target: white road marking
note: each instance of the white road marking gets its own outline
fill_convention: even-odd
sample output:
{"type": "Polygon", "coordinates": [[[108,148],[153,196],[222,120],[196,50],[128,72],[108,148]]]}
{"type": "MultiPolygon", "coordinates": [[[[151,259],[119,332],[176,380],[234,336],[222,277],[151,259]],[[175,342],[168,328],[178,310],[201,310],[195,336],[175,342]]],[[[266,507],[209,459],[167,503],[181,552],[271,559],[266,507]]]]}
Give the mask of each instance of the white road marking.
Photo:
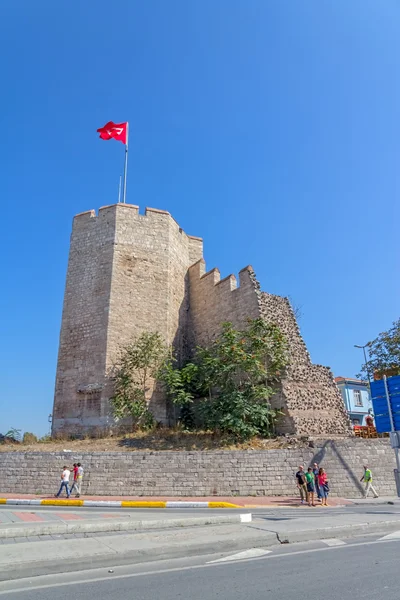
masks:
{"type": "Polygon", "coordinates": [[[247,513],[245,514],[240,514],[240,519],[242,523],[252,522],[252,515],[251,513],[247,513]]]}
{"type": "Polygon", "coordinates": [[[382,540],[393,540],[400,539],[400,530],[393,532],[383,537],[379,538],[380,542],[382,540]]]}
{"type": "Polygon", "coordinates": [[[247,559],[260,557],[270,553],[273,551],[256,548],[252,548],[247,550],[215,560],[211,561],[205,564],[210,564],[226,562],[230,562],[247,559]]]}
{"type": "Polygon", "coordinates": [[[346,544],[347,543],[339,539],[333,538],[329,538],[327,539],[321,539],[320,541],[324,543],[329,546],[341,546],[346,544]]]}

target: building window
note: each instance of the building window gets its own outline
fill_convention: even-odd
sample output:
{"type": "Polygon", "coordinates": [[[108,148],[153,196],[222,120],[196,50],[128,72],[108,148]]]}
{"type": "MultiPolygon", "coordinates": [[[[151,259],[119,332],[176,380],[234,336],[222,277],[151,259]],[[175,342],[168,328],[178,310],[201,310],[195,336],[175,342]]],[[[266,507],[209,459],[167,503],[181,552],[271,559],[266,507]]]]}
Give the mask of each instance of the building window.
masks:
{"type": "Polygon", "coordinates": [[[354,404],[356,407],[361,407],[363,406],[362,395],[361,390],[353,390],[353,394],[354,404]]]}

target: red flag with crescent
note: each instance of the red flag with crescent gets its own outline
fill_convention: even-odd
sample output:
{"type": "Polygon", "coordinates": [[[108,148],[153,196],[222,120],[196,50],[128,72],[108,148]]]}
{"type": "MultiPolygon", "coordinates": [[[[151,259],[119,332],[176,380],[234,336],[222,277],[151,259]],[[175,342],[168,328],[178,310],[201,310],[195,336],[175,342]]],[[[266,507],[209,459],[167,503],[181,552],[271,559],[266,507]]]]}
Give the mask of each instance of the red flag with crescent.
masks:
{"type": "Polygon", "coordinates": [[[128,124],[127,122],[123,123],[117,124],[111,121],[96,131],[100,133],[99,137],[104,140],[115,139],[125,144],[127,143],[127,130],[128,124]]]}

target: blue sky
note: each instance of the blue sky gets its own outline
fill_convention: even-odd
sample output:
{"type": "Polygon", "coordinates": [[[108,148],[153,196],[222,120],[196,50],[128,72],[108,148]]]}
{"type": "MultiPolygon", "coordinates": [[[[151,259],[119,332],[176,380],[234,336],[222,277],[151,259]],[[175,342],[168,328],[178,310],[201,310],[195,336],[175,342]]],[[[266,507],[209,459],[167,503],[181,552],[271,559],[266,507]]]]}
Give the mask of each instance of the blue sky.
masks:
{"type": "Polygon", "coordinates": [[[201,0],[129,0],[70,2],[16,0],[0,3],[0,19],[3,24],[0,46],[2,85],[0,97],[2,232],[0,239],[2,290],[0,295],[1,383],[0,432],[12,426],[44,435],[52,407],[58,340],[72,215],[115,202],[123,160],[123,144],[98,140],[96,129],[109,120],[131,122],[127,202],[169,210],[187,233],[204,237],[207,268],[220,267],[222,277],[252,263],[265,291],[290,296],[303,313],[300,324],[314,362],[331,366],[337,375],[355,376],[363,355],[352,346],[368,341],[398,318],[399,281],[398,254],[400,159],[400,3],[396,0],[201,0]]]}

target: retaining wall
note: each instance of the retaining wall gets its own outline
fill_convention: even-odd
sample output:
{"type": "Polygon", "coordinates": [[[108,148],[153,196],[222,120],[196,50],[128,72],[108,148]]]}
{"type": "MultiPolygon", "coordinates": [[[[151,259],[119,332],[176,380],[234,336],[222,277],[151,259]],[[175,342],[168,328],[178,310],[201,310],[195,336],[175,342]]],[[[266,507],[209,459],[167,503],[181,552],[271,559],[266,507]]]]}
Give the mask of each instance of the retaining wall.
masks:
{"type": "Polygon", "coordinates": [[[299,464],[307,466],[315,461],[321,464],[327,471],[331,488],[331,495],[351,498],[360,496],[362,488],[359,482],[363,471],[363,464],[367,463],[373,471],[374,483],[381,495],[396,495],[393,471],[395,464],[394,454],[387,439],[367,440],[354,438],[334,441],[328,440],[315,443],[315,448],[283,449],[261,451],[125,452],[80,454],[76,453],[42,453],[0,452],[0,493],[27,493],[48,494],[56,492],[63,465],[81,462],[85,469],[83,493],[95,495],[182,496],[224,496],[291,495],[296,493],[294,476],[299,464]]]}

